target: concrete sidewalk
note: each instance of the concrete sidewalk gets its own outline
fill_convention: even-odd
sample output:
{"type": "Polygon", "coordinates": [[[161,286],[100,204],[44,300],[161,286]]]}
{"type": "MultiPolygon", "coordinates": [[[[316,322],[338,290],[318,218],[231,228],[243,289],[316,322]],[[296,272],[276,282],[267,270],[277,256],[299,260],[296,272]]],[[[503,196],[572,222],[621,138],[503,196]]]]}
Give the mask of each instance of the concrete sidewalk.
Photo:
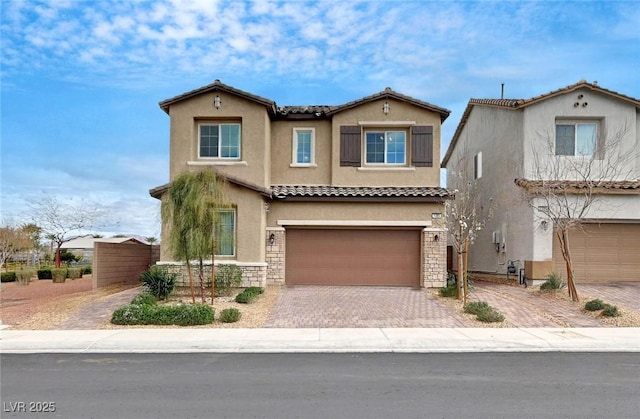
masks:
{"type": "Polygon", "coordinates": [[[402,352],[425,353],[506,352],[640,352],[640,328],[600,328],[349,328],[331,329],[319,328],[285,329],[125,329],[99,330],[58,330],[44,331],[22,330],[0,330],[0,353],[180,353],[197,352],[230,353],[325,353],[402,352]]]}

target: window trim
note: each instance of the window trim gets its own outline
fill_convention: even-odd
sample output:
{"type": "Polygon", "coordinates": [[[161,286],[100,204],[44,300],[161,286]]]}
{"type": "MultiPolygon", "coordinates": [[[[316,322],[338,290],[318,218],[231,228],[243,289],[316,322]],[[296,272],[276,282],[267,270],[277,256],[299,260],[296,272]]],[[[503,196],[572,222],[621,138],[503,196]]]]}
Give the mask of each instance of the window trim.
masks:
{"type": "MultiPolygon", "coordinates": [[[[232,214],[233,222],[233,229],[232,248],[233,246],[232,254],[215,254],[215,257],[226,258],[235,258],[237,254],[237,212],[235,208],[230,209],[219,209],[215,211],[219,214],[224,212],[232,214]]],[[[216,233],[216,246],[220,246],[219,245],[218,237],[216,233]]],[[[216,248],[216,253],[218,250],[216,248]]]]}
{"type": "Polygon", "coordinates": [[[377,167],[386,167],[390,168],[395,167],[406,167],[408,164],[408,152],[407,147],[409,130],[407,128],[403,129],[397,129],[401,127],[368,127],[364,129],[363,136],[363,157],[364,167],[368,166],[377,167]],[[387,163],[387,133],[403,133],[404,137],[404,157],[402,163],[387,163]],[[367,133],[384,133],[385,138],[384,145],[384,162],[369,162],[367,150],[368,146],[367,141],[367,133]],[[388,129],[390,128],[397,128],[395,129],[388,129]]]}
{"type": "Polygon", "coordinates": [[[315,127],[294,127],[292,130],[292,161],[289,167],[317,167],[315,160],[315,137],[315,127]],[[311,140],[310,161],[307,163],[303,163],[297,162],[298,144],[298,133],[303,132],[308,132],[309,130],[311,133],[311,140]]]}
{"type": "Polygon", "coordinates": [[[237,161],[241,160],[242,154],[242,126],[241,122],[226,122],[204,121],[200,121],[196,124],[198,125],[197,136],[197,155],[199,160],[210,160],[233,161],[237,161]],[[218,156],[201,156],[201,128],[204,126],[216,126],[220,127],[225,125],[229,126],[233,125],[238,126],[238,157],[220,157],[220,151],[221,147],[220,145],[221,141],[220,136],[220,130],[219,128],[218,152],[218,156]]]}
{"type": "Polygon", "coordinates": [[[554,127],[554,155],[557,157],[580,158],[597,158],[599,150],[601,123],[601,119],[556,119],[554,127]],[[578,143],[578,125],[591,125],[595,126],[595,143],[593,146],[593,154],[579,154],[578,151],[579,144],[578,143]],[[574,126],[573,150],[573,154],[558,154],[558,126],[574,126]]]}

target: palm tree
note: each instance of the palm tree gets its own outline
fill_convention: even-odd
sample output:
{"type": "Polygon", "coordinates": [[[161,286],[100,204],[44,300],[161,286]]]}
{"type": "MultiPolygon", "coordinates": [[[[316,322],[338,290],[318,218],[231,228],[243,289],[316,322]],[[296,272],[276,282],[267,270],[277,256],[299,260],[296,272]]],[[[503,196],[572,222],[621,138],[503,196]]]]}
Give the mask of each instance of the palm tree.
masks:
{"type": "Polygon", "coordinates": [[[212,304],[215,293],[215,284],[214,261],[216,246],[216,227],[219,222],[219,214],[218,210],[229,206],[224,195],[224,185],[218,178],[215,172],[211,171],[185,172],[181,174],[172,181],[169,187],[166,199],[162,202],[162,219],[168,224],[169,234],[168,238],[170,252],[175,259],[182,260],[186,263],[192,300],[195,304],[195,294],[193,277],[190,260],[198,259],[200,271],[199,275],[202,301],[204,302],[204,278],[203,261],[206,256],[211,254],[211,292],[212,304]]]}

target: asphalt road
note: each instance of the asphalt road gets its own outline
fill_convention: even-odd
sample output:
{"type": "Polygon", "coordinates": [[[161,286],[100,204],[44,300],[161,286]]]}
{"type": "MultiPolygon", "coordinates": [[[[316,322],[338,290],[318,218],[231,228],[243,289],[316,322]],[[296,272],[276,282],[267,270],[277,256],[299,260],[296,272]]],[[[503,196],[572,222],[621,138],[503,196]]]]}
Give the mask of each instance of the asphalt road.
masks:
{"type": "Polygon", "coordinates": [[[613,353],[591,354],[579,353],[387,354],[57,354],[1,355],[1,417],[74,418],[415,418],[637,418],[640,411],[640,355],[636,353],[613,353]]]}

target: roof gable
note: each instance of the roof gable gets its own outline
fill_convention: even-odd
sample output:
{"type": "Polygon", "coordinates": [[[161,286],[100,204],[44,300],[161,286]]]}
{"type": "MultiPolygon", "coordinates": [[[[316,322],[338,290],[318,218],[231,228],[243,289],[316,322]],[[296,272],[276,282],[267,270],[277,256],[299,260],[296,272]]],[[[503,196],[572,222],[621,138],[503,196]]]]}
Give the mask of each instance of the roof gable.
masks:
{"type": "Polygon", "coordinates": [[[227,85],[216,79],[214,83],[195,89],[174,97],[164,100],[159,103],[160,108],[168,114],[171,105],[199,95],[218,91],[223,92],[240,97],[267,107],[267,108],[271,115],[274,115],[276,111],[276,105],[274,101],[267,99],[227,85]]]}

